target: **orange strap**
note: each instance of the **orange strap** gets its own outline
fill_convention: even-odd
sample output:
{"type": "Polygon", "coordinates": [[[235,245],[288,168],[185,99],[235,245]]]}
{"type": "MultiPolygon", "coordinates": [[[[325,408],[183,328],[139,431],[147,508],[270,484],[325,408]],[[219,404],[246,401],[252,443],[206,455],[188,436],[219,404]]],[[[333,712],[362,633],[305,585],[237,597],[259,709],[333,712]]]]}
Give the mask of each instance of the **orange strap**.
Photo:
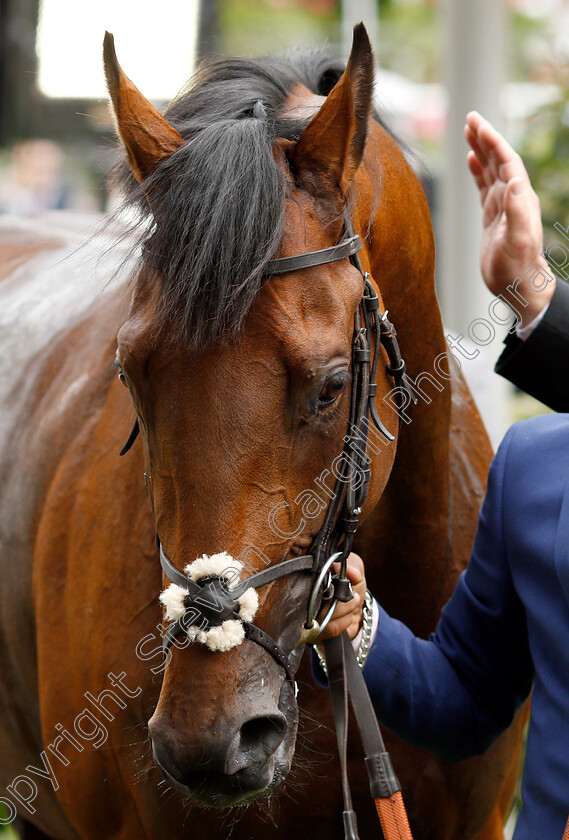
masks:
{"type": "Polygon", "coordinates": [[[567,823],[563,836],[562,840],[569,840],[569,818],[567,822],[567,823]]]}
{"type": "Polygon", "coordinates": [[[401,791],[397,791],[388,798],[375,798],[375,803],[385,840],[412,840],[412,836],[402,796],[401,791]]]}

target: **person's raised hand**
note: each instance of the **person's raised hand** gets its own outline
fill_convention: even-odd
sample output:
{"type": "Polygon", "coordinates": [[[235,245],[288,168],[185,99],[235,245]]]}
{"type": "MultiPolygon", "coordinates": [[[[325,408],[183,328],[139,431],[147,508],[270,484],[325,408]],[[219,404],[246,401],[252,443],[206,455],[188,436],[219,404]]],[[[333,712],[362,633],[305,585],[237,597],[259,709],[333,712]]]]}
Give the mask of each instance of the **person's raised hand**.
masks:
{"type": "Polygon", "coordinates": [[[481,270],[487,286],[493,294],[502,296],[510,302],[522,317],[522,325],[530,322],[550,302],[555,286],[555,280],[548,281],[539,271],[528,269],[532,265],[537,266],[551,278],[553,273],[540,253],[543,249],[543,232],[539,199],[532,187],[522,159],[499,132],[477,112],[472,111],[466,117],[465,135],[471,149],[468,154],[468,166],[479,192],[483,211],[483,232],[481,250],[481,270]],[[524,307],[512,292],[512,283],[515,292],[526,300],[528,305],[524,307]]]}

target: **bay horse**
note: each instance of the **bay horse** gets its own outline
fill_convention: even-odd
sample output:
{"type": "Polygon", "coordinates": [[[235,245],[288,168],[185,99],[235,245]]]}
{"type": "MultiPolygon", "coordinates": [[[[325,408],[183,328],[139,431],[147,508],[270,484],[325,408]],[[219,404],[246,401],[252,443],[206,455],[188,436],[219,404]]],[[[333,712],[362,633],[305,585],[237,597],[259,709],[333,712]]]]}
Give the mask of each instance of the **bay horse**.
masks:
{"type": "MultiPolygon", "coordinates": [[[[160,840],[171,835],[192,838],[341,838],[340,786],[327,693],[314,685],[300,638],[311,581],[300,571],[258,587],[255,622],[288,657],[294,680],[267,649],[246,639],[223,650],[176,639],[165,666],[162,660],[163,615],[157,595],[170,584],[161,573],[154,535],[178,572],[199,557],[241,558],[246,577],[306,553],[326,517],[331,475],[349,424],[354,318],[362,298],[362,276],[347,258],[266,277],[269,261],[336,247],[350,223],[362,241],[361,262],[397,331],[411,383],[429,395],[413,409],[393,402],[395,384],[382,346],[375,405],[385,433],[369,439],[370,479],[356,547],[365,559],[369,586],[387,608],[423,636],[431,631],[468,558],[491,451],[464,381],[452,376],[434,291],[434,246],[429,212],[422,188],[393,137],[372,113],[373,57],[365,29],[359,24],[345,72],[319,52],[275,59],[213,61],[205,65],[163,116],[120,69],[110,35],[105,40],[105,66],[117,124],[133,177],[122,177],[138,221],[130,228],[107,224],[79,247],[85,219],[63,215],[0,223],[1,423],[0,431],[1,645],[0,799],[6,823],[19,811],[25,837],[160,840]],[[117,455],[135,418],[141,435],[123,459],[117,455]]],[[[452,765],[389,736],[388,741],[416,840],[498,840],[516,783],[523,715],[484,756],[452,765]]],[[[356,746],[350,748],[350,773],[363,839],[379,834],[356,746]]]]}

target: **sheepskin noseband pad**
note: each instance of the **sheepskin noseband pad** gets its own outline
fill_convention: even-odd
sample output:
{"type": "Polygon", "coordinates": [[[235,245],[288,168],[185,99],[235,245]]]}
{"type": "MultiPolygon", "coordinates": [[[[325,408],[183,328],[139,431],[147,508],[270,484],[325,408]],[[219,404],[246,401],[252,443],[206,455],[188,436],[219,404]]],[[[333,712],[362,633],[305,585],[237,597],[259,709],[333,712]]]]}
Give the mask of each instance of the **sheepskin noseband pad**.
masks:
{"type": "Polygon", "coordinates": [[[235,603],[232,596],[223,580],[217,577],[203,579],[202,594],[194,597],[188,594],[184,599],[184,605],[187,610],[197,606],[210,627],[219,626],[227,619],[238,617],[239,605],[235,603]]]}
{"type": "Polygon", "coordinates": [[[243,622],[252,622],[258,607],[258,594],[252,586],[235,598],[231,591],[238,585],[243,565],[226,552],[209,556],[204,555],[186,566],[183,573],[199,587],[198,593],[173,583],[161,593],[160,600],[166,611],[166,619],[176,622],[184,617],[184,627],[190,640],[204,644],[212,651],[226,651],[240,644],[245,637],[243,622]]]}

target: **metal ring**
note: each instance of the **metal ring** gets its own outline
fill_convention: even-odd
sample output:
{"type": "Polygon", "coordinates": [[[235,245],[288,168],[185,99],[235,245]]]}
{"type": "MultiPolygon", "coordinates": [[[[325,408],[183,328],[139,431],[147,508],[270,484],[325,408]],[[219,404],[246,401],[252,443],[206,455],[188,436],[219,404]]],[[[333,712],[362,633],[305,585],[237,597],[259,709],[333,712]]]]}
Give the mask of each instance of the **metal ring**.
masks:
{"type": "MultiPolygon", "coordinates": [[[[306,630],[312,627],[316,614],[316,606],[326,574],[334,563],[343,558],[343,564],[346,565],[347,557],[344,557],[344,551],[338,551],[331,555],[321,568],[315,581],[312,590],[309,600],[305,625],[306,630]]],[[[337,605],[338,601],[335,599],[332,603],[331,608],[327,613],[323,622],[320,623],[321,631],[328,624],[337,605]]],[[[345,574],[345,567],[342,573],[345,574]]]]}

